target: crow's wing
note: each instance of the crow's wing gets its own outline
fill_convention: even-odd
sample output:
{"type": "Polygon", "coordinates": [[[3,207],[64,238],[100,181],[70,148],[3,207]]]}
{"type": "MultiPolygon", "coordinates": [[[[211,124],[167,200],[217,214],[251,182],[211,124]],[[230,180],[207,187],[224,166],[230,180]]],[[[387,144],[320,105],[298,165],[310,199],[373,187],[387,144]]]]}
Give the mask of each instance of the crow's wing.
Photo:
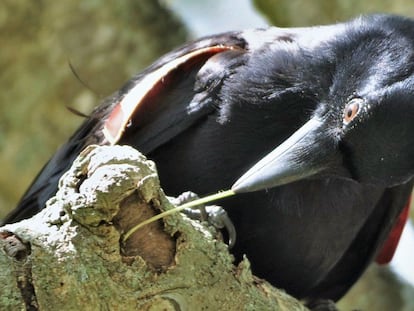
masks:
{"type": "Polygon", "coordinates": [[[132,145],[147,153],[187,128],[199,119],[214,110],[213,102],[206,94],[220,86],[220,81],[231,73],[231,69],[243,62],[243,56],[247,42],[238,37],[238,33],[227,33],[202,39],[188,44],[167,54],[152,65],[129,81],[126,85],[96,108],[69,140],[55,154],[47,163],[39,173],[14,210],[4,219],[3,223],[11,223],[31,216],[40,211],[45,206],[45,202],[56,193],[60,177],[70,166],[82,149],[91,144],[101,145],[119,143],[132,145]],[[240,61],[230,61],[234,58],[240,61]],[[224,56],[217,57],[218,53],[224,56]]]}

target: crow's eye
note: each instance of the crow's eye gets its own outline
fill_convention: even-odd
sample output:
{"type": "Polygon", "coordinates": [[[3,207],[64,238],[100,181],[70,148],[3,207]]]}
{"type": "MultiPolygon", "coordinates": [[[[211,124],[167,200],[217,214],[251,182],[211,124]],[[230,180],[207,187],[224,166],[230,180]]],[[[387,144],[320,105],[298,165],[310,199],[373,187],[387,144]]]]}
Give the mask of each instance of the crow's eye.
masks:
{"type": "Polygon", "coordinates": [[[343,122],[345,125],[351,122],[357,115],[361,108],[361,105],[363,100],[360,98],[354,98],[348,103],[344,110],[343,121],[343,122]]]}

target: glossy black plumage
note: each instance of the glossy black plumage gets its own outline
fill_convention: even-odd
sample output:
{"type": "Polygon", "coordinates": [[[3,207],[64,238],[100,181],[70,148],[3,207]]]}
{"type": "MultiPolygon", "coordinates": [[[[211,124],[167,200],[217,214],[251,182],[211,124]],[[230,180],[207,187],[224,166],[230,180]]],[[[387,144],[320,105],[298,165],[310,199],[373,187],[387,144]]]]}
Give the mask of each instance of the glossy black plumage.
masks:
{"type": "Polygon", "coordinates": [[[31,215],[43,207],[46,200],[55,193],[58,179],[84,146],[93,143],[103,144],[108,143],[102,132],[105,121],[114,109],[145,77],[174,60],[195,51],[220,46],[222,50],[192,58],[162,77],[162,81],[144,98],[117,142],[134,146],[146,154],[157,163],[162,185],[168,195],[176,195],[188,189],[201,195],[229,188],[244,172],[279,145],[311,119],[317,120],[318,128],[298,144],[283,153],[283,175],[271,179],[268,190],[241,194],[222,202],[234,223],[238,234],[234,254],[239,258],[246,253],[256,274],[300,298],[326,298],[337,300],[348,290],[375,256],[407,201],[413,186],[414,170],[414,121],[414,21],[398,17],[377,15],[357,19],[348,23],[310,28],[285,29],[275,28],[223,34],[196,41],[166,55],[103,103],[45,167],[23,198],[16,210],[5,221],[12,222],[31,215]],[[349,122],[345,121],[347,105],[353,100],[359,101],[357,115],[349,122]]]}

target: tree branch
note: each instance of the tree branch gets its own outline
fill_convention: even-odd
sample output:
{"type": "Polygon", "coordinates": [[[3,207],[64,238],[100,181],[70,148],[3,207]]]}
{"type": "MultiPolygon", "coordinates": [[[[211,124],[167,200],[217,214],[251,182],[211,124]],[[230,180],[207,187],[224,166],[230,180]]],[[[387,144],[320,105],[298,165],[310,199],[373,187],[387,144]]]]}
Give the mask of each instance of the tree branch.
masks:
{"type": "Polygon", "coordinates": [[[268,283],[253,276],[247,258],[235,267],[226,245],[217,239],[215,230],[181,214],[176,214],[141,228],[128,239],[124,246],[120,244],[120,236],[134,225],[162,210],[173,208],[160,189],[154,164],[132,148],[125,146],[102,147],[90,146],[80,154],[70,170],[61,179],[58,194],[47,202],[47,208],[33,218],[0,228],[0,283],[0,310],[7,310],[115,310],[204,310],[306,310],[301,304],[283,292],[272,288],[268,283]]]}

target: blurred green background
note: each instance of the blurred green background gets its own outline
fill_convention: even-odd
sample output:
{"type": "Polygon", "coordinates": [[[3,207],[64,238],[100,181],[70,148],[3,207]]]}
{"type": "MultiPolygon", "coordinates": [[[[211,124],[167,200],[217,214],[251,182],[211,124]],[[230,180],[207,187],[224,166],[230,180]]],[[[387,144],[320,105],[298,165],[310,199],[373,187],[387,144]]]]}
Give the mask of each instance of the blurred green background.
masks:
{"type": "MultiPolygon", "coordinates": [[[[37,172],[53,153],[70,135],[83,119],[66,110],[67,105],[87,114],[106,96],[111,94],[133,75],[165,52],[192,38],[233,29],[265,26],[271,24],[283,27],[316,25],[343,21],[361,14],[377,12],[395,13],[414,17],[414,2],[406,0],[382,1],[330,0],[309,1],[299,0],[278,1],[264,0],[251,1],[247,0],[129,0],[119,1],[79,0],[63,1],[41,0],[1,0],[0,6],[0,155],[2,166],[0,177],[0,219],[8,210],[12,209],[37,172]],[[80,79],[70,70],[70,62],[80,79]]],[[[361,308],[365,310],[414,310],[412,287],[399,287],[394,284],[395,276],[387,270],[373,267],[366,274],[375,281],[360,282],[341,305],[346,310],[361,308]]],[[[414,250],[412,256],[414,272],[414,250]]]]}

